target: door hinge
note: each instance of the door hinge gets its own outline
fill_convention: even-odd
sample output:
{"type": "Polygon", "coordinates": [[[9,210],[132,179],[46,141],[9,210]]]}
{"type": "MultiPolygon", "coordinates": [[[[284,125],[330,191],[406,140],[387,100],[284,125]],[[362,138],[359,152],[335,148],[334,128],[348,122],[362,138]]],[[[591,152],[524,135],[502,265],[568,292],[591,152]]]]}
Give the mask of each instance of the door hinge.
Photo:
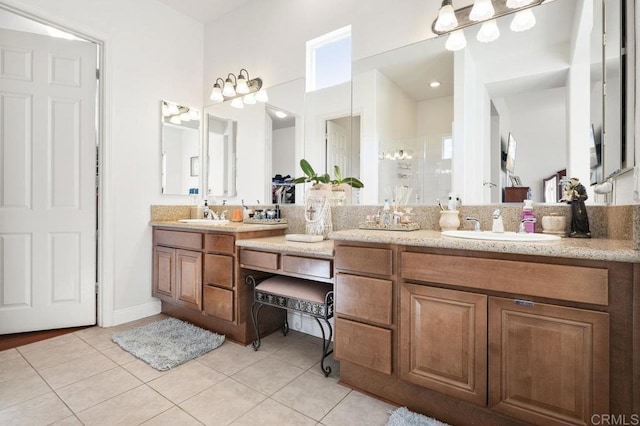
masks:
{"type": "Polygon", "coordinates": [[[100,79],[100,69],[96,69],[96,79],[100,79]]]}
{"type": "Polygon", "coordinates": [[[95,287],[95,293],[96,295],[99,294],[99,284],[96,284],[95,287]]]}

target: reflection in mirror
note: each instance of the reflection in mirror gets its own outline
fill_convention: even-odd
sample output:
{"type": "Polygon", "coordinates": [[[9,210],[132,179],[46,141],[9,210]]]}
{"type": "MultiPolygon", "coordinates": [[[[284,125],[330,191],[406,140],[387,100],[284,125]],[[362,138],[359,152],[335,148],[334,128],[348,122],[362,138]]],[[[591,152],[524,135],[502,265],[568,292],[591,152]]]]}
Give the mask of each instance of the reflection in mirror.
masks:
{"type": "Polygon", "coordinates": [[[200,180],[200,112],[193,108],[162,100],[161,104],[162,124],[162,135],[161,182],[162,194],[189,195],[199,188],[200,180]]]}
{"type": "MultiPolygon", "coordinates": [[[[566,169],[568,174],[588,183],[591,169],[589,129],[602,127],[602,100],[602,78],[592,77],[590,70],[601,68],[601,51],[590,46],[592,22],[598,19],[593,10],[591,1],[564,0],[549,2],[533,8],[538,23],[532,29],[522,32],[509,31],[511,16],[499,17],[500,38],[490,43],[481,43],[475,40],[479,25],[463,29],[468,44],[462,51],[450,52],[445,49],[446,36],[430,39],[355,62],[353,66],[353,115],[359,117],[361,129],[361,179],[366,182],[361,201],[366,204],[378,204],[393,196],[395,188],[405,186],[411,189],[413,203],[432,205],[452,192],[458,193],[468,205],[501,202],[503,189],[512,185],[511,174],[518,176],[524,187],[530,187],[534,202],[544,202],[545,179],[566,169]],[[512,172],[506,170],[505,157],[509,132],[518,140],[518,159],[512,172]],[[439,87],[432,88],[429,84],[438,81],[439,87]],[[482,182],[497,183],[495,188],[482,182]]],[[[607,111],[605,115],[620,126],[620,111],[607,111]]],[[[602,38],[601,28],[595,27],[596,37],[602,38]]]]}
{"type": "Polygon", "coordinates": [[[303,157],[304,149],[303,119],[305,96],[304,92],[305,80],[301,78],[274,86],[269,89],[270,98],[266,107],[265,120],[265,167],[271,183],[269,198],[266,198],[266,202],[285,204],[292,204],[300,201],[295,186],[291,182],[299,172],[298,167],[299,160],[303,157]]]}
{"type": "MultiPolygon", "coordinates": [[[[351,92],[352,86],[351,81],[344,83],[305,93],[304,117],[305,121],[304,130],[304,152],[305,158],[311,165],[316,173],[320,174],[327,173],[334,179],[334,166],[338,166],[343,176],[348,176],[360,178],[360,148],[359,127],[354,132],[353,128],[357,122],[351,107],[351,92]]],[[[354,190],[351,195],[353,196],[352,202],[358,203],[359,191],[354,190]]],[[[296,172],[299,177],[302,172],[298,167],[296,172]]],[[[369,182],[364,181],[365,188],[369,182]]]]}
{"type": "Polygon", "coordinates": [[[237,122],[229,119],[220,118],[211,114],[207,114],[207,180],[207,196],[229,197],[236,195],[236,144],[237,122]]]}

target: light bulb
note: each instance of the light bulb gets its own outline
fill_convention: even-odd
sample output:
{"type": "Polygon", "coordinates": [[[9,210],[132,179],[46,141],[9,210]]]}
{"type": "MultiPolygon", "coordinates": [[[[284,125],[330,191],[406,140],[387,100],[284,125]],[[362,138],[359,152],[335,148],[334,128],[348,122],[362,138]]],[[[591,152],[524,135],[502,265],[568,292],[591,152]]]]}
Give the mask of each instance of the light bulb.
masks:
{"type": "Polygon", "coordinates": [[[510,25],[510,29],[515,32],[520,32],[528,30],[532,28],[536,23],[536,19],[533,13],[532,9],[525,9],[527,10],[517,11],[510,25]]]}
{"type": "Polygon", "coordinates": [[[255,95],[255,99],[260,102],[267,102],[268,100],[268,96],[266,90],[262,89],[260,89],[255,95]]]}
{"type": "Polygon", "coordinates": [[[449,31],[455,28],[458,24],[456,16],[450,0],[444,0],[438,14],[438,17],[435,23],[434,28],[436,31],[443,32],[449,31]]]}
{"type": "Polygon", "coordinates": [[[532,0],[507,0],[505,5],[509,8],[514,9],[526,6],[532,3],[534,1],[532,0]]]}
{"type": "Polygon", "coordinates": [[[239,94],[246,94],[250,91],[245,78],[241,73],[237,78],[236,93],[239,94]]]}
{"type": "Polygon", "coordinates": [[[493,20],[484,22],[481,27],[477,35],[477,40],[484,43],[494,41],[500,36],[500,32],[495,19],[493,20]]]}
{"type": "Polygon", "coordinates": [[[243,102],[248,105],[252,105],[257,103],[256,102],[255,96],[253,93],[249,93],[243,97],[243,102]]]}
{"type": "Polygon", "coordinates": [[[222,95],[226,97],[232,97],[236,95],[235,89],[234,88],[233,83],[230,78],[227,78],[224,84],[223,90],[222,91],[222,95]]]}
{"type": "Polygon", "coordinates": [[[234,98],[231,102],[231,107],[240,109],[244,107],[244,106],[243,102],[241,98],[234,98]]]}
{"type": "Polygon", "coordinates": [[[466,45],[466,39],[463,30],[457,30],[450,33],[447,39],[445,46],[447,50],[451,51],[455,51],[463,49],[466,45]]]}
{"type": "Polygon", "coordinates": [[[481,21],[486,20],[494,16],[495,12],[493,5],[491,0],[475,0],[469,16],[469,19],[473,21],[481,21]]]}

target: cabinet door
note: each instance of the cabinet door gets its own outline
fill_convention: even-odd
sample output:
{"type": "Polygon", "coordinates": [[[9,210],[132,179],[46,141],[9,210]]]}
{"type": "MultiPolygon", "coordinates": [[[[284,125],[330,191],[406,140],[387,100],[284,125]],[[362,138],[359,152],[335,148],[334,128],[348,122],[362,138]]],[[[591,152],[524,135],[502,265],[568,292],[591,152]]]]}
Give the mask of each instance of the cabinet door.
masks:
{"type": "Polygon", "coordinates": [[[609,321],[607,313],[521,301],[491,297],[489,301],[489,373],[490,380],[489,401],[491,408],[533,424],[544,425],[590,424],[592,414],[609,413],[609,321]]]}
{"type": "Polygon", "coordinates": [[[482,405],[486,405],[487,379],[487,296],[478,294],[403,283],[401,291],[400,344],[400,375],[401,379],[439,392],[482,405]]]}
{"type": "Polygon", "coordinates": [[[184,250],[176,250],[176,282],[175,303],[195,309],[201,310],[202,304],[202,253],[184,250]]]}
{"type": "Polygon", "coordinates": [[[175,249],[160,246],[156,246],[153,251],[154,255],[153,262],[153,276],[152,295],[166,301],[173,301],[173,295],[175,279],[175,249]]]}

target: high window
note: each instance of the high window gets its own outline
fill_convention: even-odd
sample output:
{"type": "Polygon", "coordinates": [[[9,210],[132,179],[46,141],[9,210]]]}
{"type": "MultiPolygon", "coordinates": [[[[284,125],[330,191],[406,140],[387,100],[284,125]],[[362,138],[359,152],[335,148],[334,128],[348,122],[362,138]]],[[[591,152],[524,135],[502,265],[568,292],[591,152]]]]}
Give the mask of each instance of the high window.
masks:
{"type": "Polygon", "coordinates": [[[337,85],[351,80],[351,26],[349,25],[306,42],[306,91],[309,92],[337,85]]]}

